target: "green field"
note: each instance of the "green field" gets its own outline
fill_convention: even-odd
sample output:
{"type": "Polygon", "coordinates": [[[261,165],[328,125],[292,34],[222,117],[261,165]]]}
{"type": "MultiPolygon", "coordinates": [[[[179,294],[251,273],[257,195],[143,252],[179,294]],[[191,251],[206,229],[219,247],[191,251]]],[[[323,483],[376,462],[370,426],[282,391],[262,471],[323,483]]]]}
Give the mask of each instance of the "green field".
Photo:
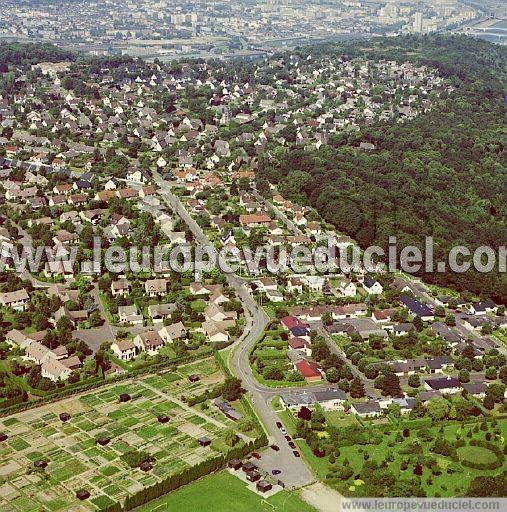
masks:
{"type": "Polygon", "coordinates": [[[237,431],[237,424],[225,417],[215,406],[204,410],[199,406],[192,409],[179,400],[182,395],[202,394],[204,390],[223,381],[224,377],[213,358],[181,367],[176,371],[110,385],[67,400],[29,410],[0,420],[0,430],[10,437],[0,445],[0,511],[25,512],[32,510],[48,512],[65,512],[76,509],[75,491],[85,487],[91,494],[90,499],[79,503],[79,510],[97,510],[109,503],[120,500],[175,473],[230,449],[222,439],[223,432],[231,428],[237,431]],[[132,469],[121,456],[132,449],[151,455],[155,458],[153,469],[146,473],[137,468],[132,469]],[[197,439],[207,435],[212,441],[211,446],[200,447],[197,439]],[[34,461],[42,459],[48,463],[44,471],[35,470],[34,461]],[[105,436],[111,440],[106,446],[97,445],[96,438],[105,436]],[[125,403],[120,403],[118,398],[121,393],[129,393],[132,399],[125,403]],[[72,418],[64,424],[59,418],[60,412],[68,412],[72,418]],[[158,414],[168,414],[170,419],[169,423],[159,423],[158,414]],[[193,384],[187,378],[189,374],[198,374],[201,379],[193,384]]]}
{"type": "Polygon", "coordinates": [[[210,511],[215,512],[312,512],[315,510],[302,501],[296,494],[285,491],[281,491],[266,500],[261,496],[249,490],[244,482],[227,472],[223,471],[200,480],[148,504],[138,509],[141,512],[160,512],[172,510],[182,512],[210,511]]]}
{"type": "MultiPolygon", "coordinates": [[[[484,441],[486,433],[480,426],[484,426],[483,419],[468,423],[464,427],[458,422],[449,422],[443,426],[429,426],[426,430],[427,439],[419,438],[419,430],[424,431],[422,423],[417,429],[415,424],[403,419],[396,424],[392,424],[383,432],[380,443],[360,444],[349,446],[341,446],[335,463],[331,464],[328,456],[318,458],[305,441],[296,437],[296,419],[290,410],[277,412],[288,432],[294,437],[302,456],[310,466],[319,479],[325,481],[341,493],[348,496],[362,496],[367,485],[363,487],[354,487],[354,480],[364,467],[365,457],[379,464],[390,456],[389,469],[401,480],[407,480],[413,477],[413,468],[419,456],[426,460],[434,459],[439,469],[434,475],[425,465],[421,481],[422,486],[428,497],[438,495],[443,497],[462,496],[467,490],[470,482],[475,476],[496,475],[503,469],[499,468],[488,470],[476,469],[466,466],[467,462],[483,464],[495,463],[497,456],[494,452],[487,448],[470,444],[470,441],[484,441]],[[454,461],[449,457],[430,451],[436,438],[443,438],[452,443],[458,438],[464,441],[465,445],[457,449],[458,458],[454,461]],[[330,477],[330,471],[343,465],[346,458],[349,462],[353,471],[353,476],[345,480],[330,477]],[[410,450],[414,443],[421,445],[421,452],[410,450]],[[409,460],[408,469],[401,468],[402,460],[409,460]],[[404,427],[409,427],[408,437],[401,436],[404,427]]],[[[352,414],[343,417],[343,413],[333,412],[325,414],[327,424],[334,428],[342,428],[360,425],[352,414]]],[[[492,444],[502,447],[507,436],[507,421],[499,419],[496,426],[490,426],[489,431],[493,436],[492,444]]],[[[373,434],[376,428],[373,423],[361,428],[370,428],[373,434]]],[[[504,462],[504,471],[507,466],[504,462]]]]}

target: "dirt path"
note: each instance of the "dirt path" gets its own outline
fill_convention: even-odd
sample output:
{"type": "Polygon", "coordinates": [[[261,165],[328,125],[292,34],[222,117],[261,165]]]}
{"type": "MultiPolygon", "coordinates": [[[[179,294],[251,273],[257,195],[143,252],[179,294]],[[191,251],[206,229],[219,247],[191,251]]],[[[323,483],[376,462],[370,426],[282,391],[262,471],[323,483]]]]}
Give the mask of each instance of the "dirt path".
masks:
{"type": "Polygon", "coordinates": [[[340,509],[340,504],[344,498],[340,493],[321,483],[317,482],[301,489],[301,498],[310,505],[320,512],[338,512],[340,509]]]}

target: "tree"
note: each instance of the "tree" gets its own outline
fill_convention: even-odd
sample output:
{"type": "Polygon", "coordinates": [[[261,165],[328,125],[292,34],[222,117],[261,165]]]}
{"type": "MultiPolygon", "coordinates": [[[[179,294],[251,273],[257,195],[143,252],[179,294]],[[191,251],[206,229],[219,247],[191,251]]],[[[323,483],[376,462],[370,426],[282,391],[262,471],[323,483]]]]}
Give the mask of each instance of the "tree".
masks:
{"type": "Polygon", "coordinates": [[[500,368],[498,376],[500,380],[501,380],[503,384],[507,385],[507,365],[505,365],[500,368]]]}
{"type": "Polygon", "coordinates": [[[434,420],[438,421],[446,418],[449,412],[450,408],[449,402],[445,398],[441,397],[436,397],[429,400],[426,406],[426,410],[429,416],[434,420]]]}
{"type": "Polygon", "coordinates": [[[495,402],[493,398],[489,395],[485,395],[484,399],[483,400],[483,404],[486,409],[491,410],[494,408],[495,404],[495,402]]]}
{"type": "Polygon", "coordinates": [[[459,371],[459,373],[458,377],[460,382],[465,383],[469,382],[470,380],[470,373],[468,370],[464,369],[463,369],[459,371]]]}
{"type": "Polygon", "coordinates": [[[436,306],[434,312],[435,316],[440,317],[444,317],[446,313],[445,314],[445,310],[443,306],[436,306]]]}
{"type": "Polygon", "coordinates": [[[447,314],[449,315],[446,315],[445,322],[448,326],[452,326],[451,327],[456,325],[456,320],[454,315],[452,314],[447,314]]]}
{"type": "Polygon", "coordinates": [[[485,378],[489,380],[496,380],[497,376],[497,369],[493,366],[491,366],[487,368],[485,372],[485,378]]]}
{"type": "Polygon", "coordinates": [[[500,473],[500,474],[492,476],[476,476],[471,482],[466,496],[477,497],[505,497],[505,479],[504,475],[500,473]]]}
{"type": "Polygon", "coordinates": [[[499,403],[503,402],[506,386],[506,385],[502,383],[491,383],[486,390],[486,396],[489,396],[494,402],[499,403]]]}
{"type": "Polygon", "coordinates": [[[417,331],[420,332],[423,330],[424,326],[422,319],[418,316],[416,316],[413,321],[413,323],[417,331]]]}
{"type": "Polygon", "coordinates": [[[493,329],[491,325],[492,324],[484,324],[481,329],[481,333],[484,335],[490,335],[493,333],[493,329]]]}
{"type": "Polygon", "coordinates": [[[308,421],[311,420],[312,416],[312,411],[308,408],[304,406],[302,406],[298,412],[297,416],[300,419],[308,421]]]}
{"type": "Polygon", "coordinates": [[[224,382],[221,387],[221,394],[224,399],[228,401],[234,401],[239,399],[246,391],[242,388],[240,379],[233,377],[228,377],[224,382]]]}
{"type": "Polygon", "coordinates": [[[352,398],[360,398],[364,397],[366,393],[365,392],[364,386],[362,382],[359,378],[355,377],[354,378],[353,380],[352,380],[349,393],[352,398]]]}
{"type": "Polygon", "coordinates": [[[339,370],[336,369],[338,368],[333,367],[326,371],[326,378],[329,382],[334,383],[340,382],[339,381],[341,376],[339,370]]]}
{"type": "Polygon", "coordinates": [[[421,384],[419,375],[417,374],[413,374],[408,377],[408,385],[412,387],[412,388],[416,388],[420,387],[421,384]]]}
{"type": "Polygon", "coordinates": [[[224,432],[223,437],[224,441],[226,445],[232,447],[236,445],[238,443],[239,439],[236,433],[231,429],[228,429],[224,432]]]}
{"type": "Polygon", "coordinates": [[[425,416],[426,411],[425,407],[422,402],[418,397],[411,411],[410,412],[410,418],[421,418],[425,416]]]}

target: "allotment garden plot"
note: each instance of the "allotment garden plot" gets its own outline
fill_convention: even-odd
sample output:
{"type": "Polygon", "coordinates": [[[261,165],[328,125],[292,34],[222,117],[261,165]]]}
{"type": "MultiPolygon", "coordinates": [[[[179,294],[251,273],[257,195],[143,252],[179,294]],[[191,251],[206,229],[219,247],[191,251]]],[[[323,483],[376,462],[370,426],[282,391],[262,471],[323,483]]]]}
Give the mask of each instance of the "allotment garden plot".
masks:
{"type": "Polygon", "coordinates": [[[27,411],[0,421],[0,429],[10,437],[0,445],[0,511],[62,511],[94,510],[135,492],[187,467],[192,466],[219,452],[224,452],[228,449],[221,438],[222,432],[235,425],[216,410],[202,411],[188,407],[180,398],[186,394],[201,393],[212,382],[217,382],[221,378],[213,362],[202,361],[177,373],[170,373],[148,377],[143,380],[114,385],[74,398],[27,411]],[[131,469],[121,456],[134,448],[155,457],[152,470],[144,472],[137,468],[131,469]],[[80,502],[74,495],[82,487],[91,493],[90,499],[80,502]],[[202,377],[199,382],[189,383],[187,374],[198,371],[202,377]],[[49,463],[44,471],[35,469],[34,463],[41,460],[49,463]],[[211,446],[200,446],[198,439],[205,436],[211,439],[211,446]],[[62,422],[58,416],[62,411],[71,414],[70,421],[62,422]],[[131,400],[121,404],[118,396],[123,393],[129,393],[131,400]],[[106,446],[97,445],[97,438],[110,438],[106,446]],[[158,422],[159,415],[167,415],[171,419],[166,423],[158,422]]]}

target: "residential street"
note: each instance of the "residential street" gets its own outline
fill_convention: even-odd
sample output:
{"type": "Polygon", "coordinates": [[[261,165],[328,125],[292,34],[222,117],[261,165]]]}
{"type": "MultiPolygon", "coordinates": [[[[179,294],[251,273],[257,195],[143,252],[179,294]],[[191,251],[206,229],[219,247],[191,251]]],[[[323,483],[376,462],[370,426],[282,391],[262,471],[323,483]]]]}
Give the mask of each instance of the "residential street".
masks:
{"type": "MultiPolygon", "coordinates": [[[[276,454],[276,462],[267,454],[267,460],[260,459],[259,466],[270,472],[274,468],[282,470],[280,478],[287,487],[299,487],[314,482],[314,477],[302,458],[295,457],[281,432],[275,424],[279,419],[269,403],[273,397],[280,394],[281,391],[261,386],[252,374],[248,359],[248,355],[251,347],[263,332],[269,320],[268,316],[252,297],[241,279],[233,274],[225,274],[228,283],[235,291],[244,306],[246,319],[246,328],[244,334],[235,344],[231,360],[231,366],[234,374],[242,380],[243,387],[247,390],[249,396],[260,419],[268,433],[270,443],[275,443],[281,448],[276,454]]],[[[204,233],[179,200],[170,190],[170,186],[155,174],[154,178],[161,190],[161,194],[167,203],[172,209],[188,226],[198,243],[215,251],[204,233]]],[[[284,392],[291,391],[284,388],[284,392]]]]}

